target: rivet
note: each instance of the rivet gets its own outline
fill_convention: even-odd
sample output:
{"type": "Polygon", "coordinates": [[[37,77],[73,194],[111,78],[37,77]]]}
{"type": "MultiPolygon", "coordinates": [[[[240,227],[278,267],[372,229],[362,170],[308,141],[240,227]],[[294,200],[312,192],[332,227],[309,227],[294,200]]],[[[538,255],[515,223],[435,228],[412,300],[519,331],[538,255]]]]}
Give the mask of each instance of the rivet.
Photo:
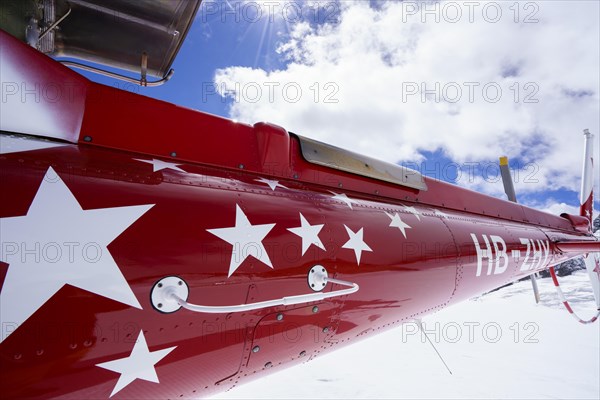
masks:
{"type": "Polygon", "coordinates": [[[265,368],[271,368],[272,366],[272,362],[268,362],[265,364],[265,368]]]}
{"type": "Polygon", "coordinates": [[[171,152],[170,155],[172,157],[177,157],[177,153],[175,152],[171,152]]]}
{"type": "Polygon", "coordinates": [[[304,357],[306,355],[306,351],[302,351],[299,353],[300,357],[304,357]]]}
{"type": "Polygon", "coordinates": [[[19,352],[18,354],[15,354],[14,357],[15,360],[18,360],[22,358],[22,356],[19,352]]]}
{"type": "Polygon", "coordinates": [[[323,268],[322,267],[322,272],[324,273],[327,271],[323,268]]]}
{"type": "Polygon", "coordinates": [[[284,320],[283,319],[284,317],[282,313],[279,313],[276,318],[278,321],[284,320]]]}
{"type": "Polygon", "coordinates": [[[328,333],[329,332],[329,328],[328,327],[324,327],[323,329],[323,333],[328,333]]]}
{"type": "Polygon", "coordinates": [[[311,284],[311,287],[315,287],[315,285],[313,284],[311,284]]]}
{"type": "Polygon", "coordinates": [[[158,288],[162,288],[163,284],[162,283],[158,283],[157,287],[158,285],[158,288]]]}
{"type": "Polygon", "coordinates": [[[162,303],[158,303],[157,307],[160,308],[164,307],[163,306],[163,304],[162,303]]]}
{"type": "Polygon", "coordinates": [[[314,306],[312,309],[313,314],[314,313],[317,313],[319,310],[318,306],[314,306]]]}
{"type": "Polygon", "coordinates": [[[70,349],[74,350],[78,347],[76,343],[73,343],[69,345],[70,349]]]}
{"type": "Polygon", "coordinates": [[[39,349],[37,350],[36,351],[36,355],[39,356],[43,355],[44,351],[43,349],[39,349]]]}
{"type": "Polygon", "coordinates": [[[183,285],[183,282],[182,281],[178,281],[178,285],[181,286],[183,285]]]}
{"type": "Polygon", "coordinates": [[[241,169],[244,169],[245,168],[244,164],[240,164],[237,166],[241,169]]]}
{"type": "Polygon", "coordinates": [[[254,346],[252,349],[252,352],[256,353],[260,351],[260,347],[257,345],[258,346],[254,346]]]}
{"type": "Polygon", "coordinates": [[[90,347],[92,345],[92,341],[90,340],[85,340],[87,341],[83,341],[85,342],[83,343],[85,347],[90,347]]]}
{"type": "Polygon", "coordinates": [[[293,177],[294,179],[298,179],[299,178],[298,174],[294,174],[293,177]]]}
{"type": "Polygon", "coordinates": [[[85,136],[83,140],[86,142],[90,142],[92,141],[92,137],[90,136],[85,136]]]}
{"type": "Polygon", "coordinates": [[[338,184],[338,188],[339,186],[340,188],[344,186],[343,185],[342,182],[339,182],[338,184]]]}

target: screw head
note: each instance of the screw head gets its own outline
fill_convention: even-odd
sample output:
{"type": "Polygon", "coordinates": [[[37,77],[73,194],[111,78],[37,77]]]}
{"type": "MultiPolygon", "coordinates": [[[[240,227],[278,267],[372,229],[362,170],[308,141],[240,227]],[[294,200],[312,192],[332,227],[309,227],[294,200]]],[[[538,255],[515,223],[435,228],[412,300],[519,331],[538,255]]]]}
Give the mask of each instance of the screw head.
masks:
{"type": "Polygon", "coordinates": [[[304,357],[306,355],[306,351],[301,351],[299,354],[300,357],[304,357]]]}
{"type": "Polygon", "coordinates": [[[279,313],[276,318],[278,321],[284,320],[283,319],[284,317],[282,313],[279,313]]]}
{"type": "Polygon", "coordinates": [[[177,157],[177,153],[175,152],[171,152],[170,155],[172,157],[177,157]]]}
{"type": "Polygon", "coordinates": [[[272,362],[268,362],[265,364],[265,368],[271,368],[272,366],[272,362]]]}
{"type": "Polygon", "coordinates": [[[324,332],[322,333],[328,333],[329,332],[329,328],[328,327],[324,327],[322,331],[324,332]]]}
{"type": "Polygon", "coordinates": [[[244,169],[245,168],[244,164],[240,164],[238,165],[239,169],[244,169]]]}
{"type": "Polygon", "coordinates": [[[318,306],[313,306],[312,311],[313,313],[317,313],[319,310],[318,306]]]}
{"type": "Polygon", "coordinates": [[[162,283],[158,283],[157,287],[158,285],[158,288],[162,288],[163,284],[162,283]]]}
{"type": "Polygon", "coordinates": [[[260,347],[257,345],[258,346],[254,346],[252,349],[252,352],[255,353],[259,352],[260,351],[260,347]]]}
{"type": "Polygon", "coordinates": [[[178,285],[181,286],[183,285],[183,282],[182,281],[178,281],[178,285]]]}
{"type": "Polygon", "coordinates": [[[86,142],[90,142],[92,141],[92,137],[90,136],[85,136],[83,140],[86,142]]]}
{"type": "Polygon", "coordinates": [[[162,308],[163,306],[163,304],[162,303],[158,303],[157,306],[158,308],[162,308]]]}

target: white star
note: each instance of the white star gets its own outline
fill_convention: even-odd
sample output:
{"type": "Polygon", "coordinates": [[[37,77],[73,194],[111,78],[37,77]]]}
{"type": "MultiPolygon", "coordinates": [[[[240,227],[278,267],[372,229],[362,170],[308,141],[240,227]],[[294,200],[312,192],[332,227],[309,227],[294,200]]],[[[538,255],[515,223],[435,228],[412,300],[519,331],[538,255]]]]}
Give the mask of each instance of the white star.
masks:
{"type": "Polygon", "coordinates": [[[172,347],[150,352],[142,329],[131,353],[128,357],[123,358],[95,365],[98,367],[119,373],[120,376],[110,396],[111,397],[137,379],[158,383],[159,381],[156,371],[155,365],[178,346],[172,347]]]}
{"type": "Polygon", "coordinates": [[[363,237],[363,227],[355,233],[345,225],[344,226],[349,236],[349,240],[341,247],[343,248],[350,249],[354,250],[358,265],[360,265],[360,262],[362,251],[367,251],[372,252],[372,249],[364,242],[363,237]]]}
{"type": "Polygon", "coordinates": [[[412,207],[404,206],[404,209],[408,212],[412,214],[420,221],[420,213],[415,209],[417,208],[410,206],[412,207]]]}
{"type": "Polygon", "coordinates": [[[448,218],[448,215],[445,213],[437,209],[433,209],[434,214],[439,217],[442,218],[448,218]]]}
{"type": "Polygon", "coordinates": [[[333,199],[341,201],[348,205],[350,209],[353,209],[352,204],[359,204],[359,202],[353,199],[348,198],[346,194],[339,194],[332,191],[329,192],[335,196],[332,196],[333,199]]]}
{"type": "Polygon", "coordinates": [[[405,238],[406,238],[406,228],[410,228],[412,227],[403,222],[398,214],[399,213],[390,214],[386,212],[386,214],[390,219],[391,217],[390,227],[397,227],[402,233],[405,238]]]}
{"type": "Polygon", "coordinates": [[[154,159],[151,160],[135,159],[134,160],[150,164],[154,165],[153,166],[153,172],[162,171],[160,170],[169,169],[185,173],[188,173],[186,171],[178,167],[183,164],[178,164],[167,162],[157,159],[152,158],[154,159]]]}
{"type": "Polygon", "coordinates": [[[285,188],[283,189],[288,189],[288,188],[281,184],[276,180],[271,180],[264,178],[258,178],[260,179],[255,179],[255,181],[267,184],[271,189],[274,192],[277,187],[285,188]]]}
{"type": "Polygon", "coordinates": [[[83,210],[73,194],[53,169],[49,168],[25,216],[0,218],[1,260],[9,264],[0,298],[0,319],[2,324],[9,323],[19,326],[66,284],[70,285],[136,308],[142,308],[107,247],[132,224],[154,205],[145,205],[83,210]]]}
{"type": "Polygon", "coordinates": [[[303,256],[310,246],[314,244],[314,245],[323,250],[326,250],[322,242],[318,236],[324,225],[325,224],[314,225],[310,225],[302,214],[303,213],[299,213],[300,215],[301,226],[296,228],[288,228],[287,230],[293,233],[302,238],[302,254],[303,256]]]}
{"type": "Polygon", "coordinates": [[[59,143],[43,140],[36,139],[24,136],[0,135],[0,154],[5,154],[21,152],[38,150],[42,149],[68,146],[64,143],[59,143]]]}
{"type": "Polygon", "coordinates": [[[264,263],[271,268],[273,267],[262,241],[275,225],[275,224],[252,225],[240,207],[236,203],[236,218],[235,227],[214,229],[207,229],[207,231],[232,245],[233,247],[228,278],[235,272],[245,259],[251,256],[264,263]]]}

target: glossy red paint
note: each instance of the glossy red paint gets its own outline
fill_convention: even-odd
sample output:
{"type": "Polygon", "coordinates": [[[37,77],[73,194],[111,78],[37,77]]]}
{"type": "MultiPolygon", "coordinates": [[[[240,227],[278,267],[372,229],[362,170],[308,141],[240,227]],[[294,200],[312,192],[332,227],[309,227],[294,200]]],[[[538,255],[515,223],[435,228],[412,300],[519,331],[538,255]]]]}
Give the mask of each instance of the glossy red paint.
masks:
{"type": "MultiPolygon", "coordinates": [[[[138,309],[66,284],[21,325],[4,325],[0,347],[0,390],[4,398],[109,398],[120,375],[97,365],[130,356],[139,332],[143,332],[150,351],[176,347],[155,365],[159,384],[136,378],[111,398],[166,398],[204,396],[233,387],[283,367],[294,365],[525,276],[568,258],[555,246],[556,242],[591,242],[595,240],[565,219],[427,178],[428,191],[420,191],[314,165],[302,159],[298,139],[281,128],[262,123],[250,126],[85,81],[85,108],[77,144],[0,155],[1,185],[4,193],[10,193],[0,205],[0,219],[26,215],[50,167],[55,171],[84,210],[141,205],[154,205],[110,243],[108,249],[142,308],[138,309]],[[331,276],[360,284],[360,290],[354,294],[313,303],[228,314],[199,314],[182,309],[168,315],[160,312],[151,305],[150,294],[155,283],[166,276],[179,276],[190,288],[189,302],[208,305],[234,305],[308,293],[307,274],[313,265],[324,265],[331,276]],[[274,268],[250,256],[228,278],[233,247],[207,230],[234,226],[238,205],[252,225],[275,224],[262,242],[274,268]],[[312,225],[324,224],[319,236],[326,250],[313,246],[302,256],[301,239],[287,229],[300,226],[300,212],[312,225]],[[355,251],[344,247],[350,237],[347,229],[363,232],[363,239],[372,251],[362,251],[359,264],[355,251]],[[174,163],[185,172],[167,168],[153,172],[153,165],[140,161],[155,158],[174,163]],[[409,226],[404,233],[391,225],[388,214],[396,214],[409,226]],[[255,180],[262,177],[277,179],[284,187],[273,190],[255,180]],[[332,197],[332,190],[357,201],[352,207],[332,197]]],[[[42,70],[49,59],[24,49],[18,61],[42,70]]],[[[54,83],[77,75],[55,64],[60,73],[52,76],[54,83]]],[[[23,298],[27,299],[28,283],[23,282],[23,298]]]]}

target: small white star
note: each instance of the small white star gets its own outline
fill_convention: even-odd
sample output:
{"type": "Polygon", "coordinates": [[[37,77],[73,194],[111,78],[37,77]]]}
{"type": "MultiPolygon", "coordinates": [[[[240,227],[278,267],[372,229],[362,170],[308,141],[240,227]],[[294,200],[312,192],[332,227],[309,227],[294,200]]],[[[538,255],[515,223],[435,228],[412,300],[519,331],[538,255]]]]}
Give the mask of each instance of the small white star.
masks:
{"type": "Polygon", "coordinates": [[[353,209],[352,204],[358,204],[360,203],[356,200],[348,198],[346,194],[339,194],[332,191],[329,192],[335,196],[332,196],[333,199],[341,201],[345,203],[351,209],[353,209]]]}
{"type": "Polygon", "coordinates": [[[162,171],[160,170],[169,169],[185,173],[188,173],[186,171],[178,167],[183,164],[178,164],[167,162],[157,159],[152,158],[154,159],[151,160],[135,159],[134,160],[150,164],[154,165],[153,166],[153,172],[162,171]]]}
{"type": "Polygon", "coordinates": [[[267,184],[271,189],[273,192],[278,187],[285,188],[283,189],[288,189],[287,187],[279,183],[279,181],[275,180],[271,180],[264,178],[258,178],[260,179],[255,179],[255,181],[267,184]]]}
{"type": "Polygon", "coordinates": [[[357,264],[360,265],[360,262],[362,251],[372,252],[372,249],[364,242],[363,237],[363,227],[355,233],[345,225],[344,226],[349,236],[349,240],[341,247],[343,248],[355,250],[354,251],[357,260],[357,264]]]}
{"type": "Polygon", "coordinates": [[[433,213],[437,216],[441,218],[448,218],[449,216],[445,213],[437,209],[433,209],[433,213]]]}
{"type": "MultiPolygon", "coordinates": [[[[143,205],[93,209],[83,209],[73,194],[55,171],[49,167],[28,210],[26,215],[0,218],[1,260],[9,265],[0,296],[0,322],[21,325],[64,286],[69,285],[136,308],[142,308],[110,252],[108,246],[154,205],[143,205]]],[[[9,335],[0,335],[1,342],[9,335]]]]}
{"type": "Polygon", "coordinates": [[[68,146],[67,144],[54,142],[32,138],[24,136],[0,135],[0,154],[5,154],[38,150],[49,148],[68,146]]]}
{"type": "Polygon", "coordinates": [[[420,213],[415,209],[417,208],[410,206],[412,207],[404,206],[404,209],[408,212],[412,214],[420,221],[420,213]]]}
{"type": "Polygon", "coordinates": [[[301,226],[296,228],[288,228],[287,230],[302,238],[302,255],[306,254],[305,253],[312,244],[321,249],[325,250],[324,246],[318,235],[325,224],[314,225],[310,225],[303,215],[299,213],[300,216],[301,226]]]}
{"type": "Polygon", "coordinates": [[[273,228],[275,224],[252,225],[240,207],[236,203],[236,215],[235,226],[227,228],[207,229],[207,231],[232,245],[232,253],[228,278],[235,272],[245,259],[251,256],[262,262],[271,268],[273,268],[272,264],[265,248],[262,242],[266,236],[273,228]]]}
{"type": "Polygon", "coordinates": [[[391,217],[390,227],[397,227],[402,233],[405,238],[406,238],[406,228],[410,228],[412,227],[403,222],[398,214],[399,213],[390,214],[386,212],[386,214],[390,219],[391,217]]]}
{"type": "Polygon", "coordinates": [[[157,376],[155,365],[178,346],[150,352],[143,331],[141,330],[131,353],[128,357],[123,358],[95,365],[99,367],[121,374],[112,392],[109,397],[111,397],[137,379],[145,380],[150,382],[159,383],[158,374],[157,376]]]}

